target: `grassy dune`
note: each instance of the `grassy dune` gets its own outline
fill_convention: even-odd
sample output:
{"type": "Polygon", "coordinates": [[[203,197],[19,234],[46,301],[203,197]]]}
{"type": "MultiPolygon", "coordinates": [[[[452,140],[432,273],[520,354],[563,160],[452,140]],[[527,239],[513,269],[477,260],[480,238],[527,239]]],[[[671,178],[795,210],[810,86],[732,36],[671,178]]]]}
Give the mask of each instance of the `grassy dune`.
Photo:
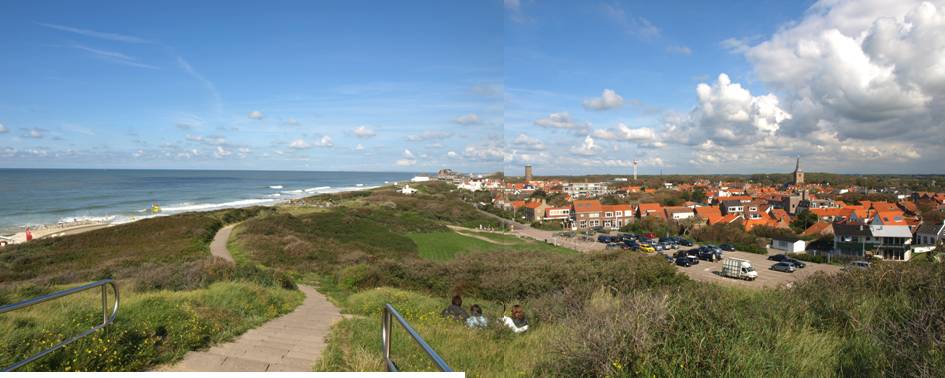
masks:
{"type": "MultiPolygon", "coordinates": [[[[249,264],[234,266],[209,256],[208,243],[221,225],[272,211],[256,208],[161,217],[53,239],[41,240],[5,248],[0,256],[0,303],[9,303],[105,277],[114,278],[120,287],[123,302],[118,317],[113,325],[23,368],[35,371],[138,371],[178,359],[188,351],[228,339],[269,319],[289,311],[301,303],[302,296],[288,276],[278,271],[249,264]]],[[[79,295],[71,296],[0,316],[0,365],[5,366],[101,322],[99,291],[92,290],[79,295]]]]}
{"type": "MultiPolygon", "coordinates": [[[[301,292],[243,282],[217,282],[204,289],[188,291],[123,292],[121,310],[114,324],[33,363],[24,367],[20,371],[138,371],[181,358],[188,351],[206,347],[213,343],[225,341],[276,316],[286,313],[301,303],[303,298],[301,292]]],[[[100,295],[93,291],[0,316],[0,365],[7,366],[59,341],[101,322],[100,295]]]]}

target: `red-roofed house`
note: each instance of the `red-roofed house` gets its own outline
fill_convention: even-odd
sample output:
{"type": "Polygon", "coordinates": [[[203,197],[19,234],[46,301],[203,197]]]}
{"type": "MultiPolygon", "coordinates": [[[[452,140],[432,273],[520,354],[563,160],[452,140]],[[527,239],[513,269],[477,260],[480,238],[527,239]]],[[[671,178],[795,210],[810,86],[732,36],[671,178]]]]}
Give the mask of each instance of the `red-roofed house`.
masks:
{"type": "Polygon", "coordinates": [[[694,217],[695,215],[692,208],[684,206],[674,206],[670,207],[665,207],[664,210],[666,219],[674,220],[689,219],[694,217]]]}
{"type": "Polygon", "coordinates": [[[603,227],[610,229],[618,229],[630,222],[630,221],[633,216],[633,211],[631,205],[627,204],[616,204],[614,205],[601,205],[601,209],[603,216],[603,227]]]}
{"type": "Polygon", "coordinates": [[[801,236],[814,236],[833,235],[833,223],[829,222],[822,221],[818,221],[811,226],[803,232],[802,232],[801,236]]]}
{"type": "Polygon", "coordinates": [[[585,229],[602,226],[602,216],[601,214],[602,206],[599,200],[577,200],[572,202],[572,218],[574,222],[574,226],[578,229],[585,229]]]}
{"type": "Polygon", "coordinates": [[[525,215],[526,219],[530,222],[542,221],[545,211],[549,206],[543,199],[536,201],[530,201],[524,204],[525,211],[525,215]]]}
{"type": "Polygon", "coordinates": [[[702,207],[697,207],[694,209],[697,218],[703,223],[708,224],[712,224],[712,221],[720,219],[722,216],[721,211],[718,207],[712,206],[704,206],[702,207]]]}
{"type": "Polygon", "coordinates": [[[657,203],[642,203],[637,206],[636,212],[636,217],[641,218],[648,216],[656,216],[661,218],[665,216],[663,209],[661,205],[657,203]]]}
{"type": "Polygon", "coordinates": [[[875,225],[905,226],[909,225],[905,218],[904,214],[900,211],[878,211],[873,217],[871,223],[875,225]]]}

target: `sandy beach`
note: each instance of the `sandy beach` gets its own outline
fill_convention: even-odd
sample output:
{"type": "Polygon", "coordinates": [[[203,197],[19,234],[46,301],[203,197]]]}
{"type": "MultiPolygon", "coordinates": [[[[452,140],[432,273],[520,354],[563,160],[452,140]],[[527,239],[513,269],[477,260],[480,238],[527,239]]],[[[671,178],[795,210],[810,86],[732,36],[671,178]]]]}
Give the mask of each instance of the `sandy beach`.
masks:
{"type": "MultiPolygon", "coordinates": [[[[103,228],[113,225],[105,222],[71,222],[52,225],[41,225],[30,229],[34,240],[46,238],[66,236],[103,228]]],[[[12,239],[12,244],[16,244],[26,242],[26,230],[10,235],[5,236],[12,239]]]]}

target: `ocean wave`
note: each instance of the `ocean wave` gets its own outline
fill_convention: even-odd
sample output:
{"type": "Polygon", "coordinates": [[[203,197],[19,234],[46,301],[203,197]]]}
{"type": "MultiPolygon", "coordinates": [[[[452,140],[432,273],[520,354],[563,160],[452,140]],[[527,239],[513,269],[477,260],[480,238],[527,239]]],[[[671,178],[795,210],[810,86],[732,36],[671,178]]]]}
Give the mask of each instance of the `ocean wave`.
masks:
{"type": "Polygon", "coordinates": [[[212,203],[194,204],[186,203],[174,206],[166,207],[162,207],[162,213],[168,212],[175,213],[193,211],[201,211],[214,210],[226,208],[233,208],[244,207],[267,204],[274,202],[276,200],[269,198],[263,199],[250,199],[219,203],[212,203]]]}
{"type": "Polygon", "coordinates": [[[106,216],[84,216],[64,217],[59,219],[57,223],[77,223],[81,222],[86,223],[108,223],[112,222],[116,219],[116,215],[110,215],[106,216]]]}
{"type": "Polygon", "coordinates": [[[312,193],[324,191],[331,189],[331,187],[329,186],[324,186],[320,187],[317,187],[304,189],[304,192],[308,193],[312,193]]]}
{"type": "Polygon", "coordinates": [[[295,190],[283,191],[280,193],[287,194],[299,194],[303,193],[303,190],[299,189],[295,190]]]}
{"type": "Polygon", "coordinates": [[[268,187],[271,189],[283,189],[283,186],[281,185],[272,185],[268,187]]]}

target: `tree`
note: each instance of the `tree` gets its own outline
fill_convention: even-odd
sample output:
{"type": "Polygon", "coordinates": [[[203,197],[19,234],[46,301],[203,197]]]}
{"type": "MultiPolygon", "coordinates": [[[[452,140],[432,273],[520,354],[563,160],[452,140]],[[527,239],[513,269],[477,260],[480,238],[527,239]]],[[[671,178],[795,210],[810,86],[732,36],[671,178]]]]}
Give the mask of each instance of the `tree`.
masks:
{"type": "Polygon", "coordinates": [[[696,188],[691,192],[690,199],[691,201],[699,203],[703,203],[706,201],[707,197],[705,192],[704,189],[700,188],[696,188]]]}
{"type": "Polygon", "coordinates": [[[799,234],[817,222],[819,219],[816,214],[814,214],[807,210],[804,210],[796,215],[795,219],[791,222],[790,226],[795,232],[799,234]]]}

